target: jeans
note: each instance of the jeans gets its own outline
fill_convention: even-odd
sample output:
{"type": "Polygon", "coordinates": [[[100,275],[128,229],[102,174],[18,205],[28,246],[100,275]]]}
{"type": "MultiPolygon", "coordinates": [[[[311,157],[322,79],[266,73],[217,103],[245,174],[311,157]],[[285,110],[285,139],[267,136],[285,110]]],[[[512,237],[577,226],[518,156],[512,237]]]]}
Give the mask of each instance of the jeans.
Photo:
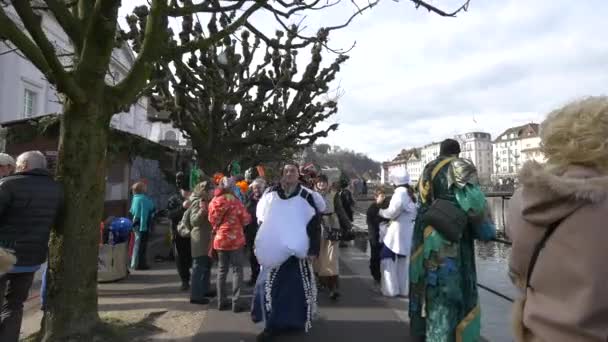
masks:
{"type": "Polygon", "coordinates": [[[232,292],[232,301],[233,307],[237,305],[240,298],[243,279],[243,275],[244,253],[243,248],[237,250],[227,251],[218,250],[218,270],[217,285],[218,307],[222,307],[227,301],[226,284],[228,272],[231,267],[233,271],[232,292]]]}
{"type": "Polygon", "coordinates": [[[175,234],[173,243],[175,250],[175,260],[178,272],[179,275],[183,283],[189,283],[190,279],[190,269],[192,266],[193,260],[191,254],[191,242],[190,238],[185,238],[175,234]]]}
{"type": "Polygon", "coordinates": [[[206,256],[201,256],[191,259],[193,260],[191,290],[191,300],[198,301],[203,300],[208,292],[210,285],[211,269],[212,261],[210,257],[206,256]]]}
{"type": "Polygon", "coordinates": [[[131,261],[131,269],[137,269],[148,268],[147,263],[147,248],[149,232],[147,231],[135,231],[135,239],[133,253],[131,261]]]}
{"type": "Polygon", "coordinates": [[[30,289],[32,285],[35,272],[29,273],[11,273],[0,276],[0,305],[1,309],[0,322],[0,341],[5,342],[18,342],[22,322],[23,312],[23,306],[28,297],[30,289]]]}

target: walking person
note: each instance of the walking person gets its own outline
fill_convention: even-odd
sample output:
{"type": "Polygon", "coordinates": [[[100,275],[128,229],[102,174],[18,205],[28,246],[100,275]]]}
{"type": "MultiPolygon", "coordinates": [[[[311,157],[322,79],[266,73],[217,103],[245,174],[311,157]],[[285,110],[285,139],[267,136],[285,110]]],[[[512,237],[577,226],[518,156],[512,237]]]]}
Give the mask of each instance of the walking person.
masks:
{"type": "Polygon", "coordinates": [[[324,199],[326,208],[322,213],[322,218],[321,225],[322,229],[319,256],[315,264],[315,270],[319,277],[320,284],[329,291],[329,298],[336,301],[339,297],[338,285],[339,277],[339,244],[341,237],[341,229],[339,216],[344,216],[343,220],[349,223],[348,219],[344,210],[340,204],[341,199],[338,194],[340,189],[339,183],[336,181],[330,189],[327,175],[320,175],[316,182],[316,190],[324,199]]]}
{"type": "Polygon", "coordinates": [[[190,269],[192,266],[192,261],[191,242],[190,237],[182,237],[177,230],[178,225],[182,219],[187,208],[183,207],[186,201],[189,197],[190,193],[184,189],[178,189],[177,193],[169,198],[167,207],[169,219],[171,220],[171,232],[172,248],[176,264],[177,270],[181,280],[181,291],[187,291],[190,287],[190,269]]]}
{"type": "Polygon", "coordinates": [[[379,210],[379,215],[390,220],[386,233],[383,239],[383,245],[381,250],[382,294],[387,297],[404,296],[408,296],[409,261],[414,225],[417,211],[416,202],[413,190],[409,185],[410,177],[405,171],[403,174],[395,177],[394,182],[396,186],[394,193],[390,201],[388,208],[379,210]]]}
{"type": "Polygon", "coordinates": [[[608,96],[588,98],[573,102],[549,114],[540,129],[541,145],[548,162],[544,165],[534,162],[527,162],[522,168],[518,178],[521,186],[514,194],[509,204],[507,234],[513,243],[509,263],[509,274],[522,296],[517,300],[513,317],[515,342],[540,341],[562,341],[595,342],[606,341],[608,337],[608,275],[606,269],[608,234],[606,221],[608,210],[608,96]]]}
{"type": "Polygon", "coordinates": [[[343,248],[348,246],[347,242],[352,240],[355,237],[352,233],[352,223],[354,220],[354,210],[355,202],[353,196],[351,192],[348,188],[349,182],[344,174],[339,182],[340,188],[338,193],[340,201],[340,205],[343,209],[346,214],[345,218],[348,218],[345,220],[340,218],[340,223],[342,231],[342,239],[340,242],[339,247],[343,248]]]}
{"type": "Polygon", "coordinates": [[[148,270],[149,268],[147,261],[147,247],[150,229],[152,222],[155,209],[153,201],[146,195],[147,187],[145,183],[141,182],[137,182],[132,187],[133,197],[130,212],[133,219],[133,226],[135,237],[133,252],[131,260],[131,268],[135,270],[148,270]]]}
{"type": "Polygon", "coordinates": [[[209,297],[215,297],[215,291],[210,290],[211,269],[213,261],[209,254],[210,247],[212,246],[212,228],[208,218],[208,205],[212,198],[212,186],[210,181],[203,181],[195,186],[189,199],[190,205],[184,214],[177,233],[181,236],[188,236],[191,244],[190,250],[193,262],[190,301],[190,303],[204,305],[209,304],[209,297]]]}
{"type": "MultiPolygon", "coordinates": [[[[412,252],[410,260],[410,294],[409,311],[412,335],[416,341],[451,342],[456,341],[471,342],[479,340],[481,320],[477,288],[473,232],[466,218],[466,212],[457,198],[457,193],[463,189],[471,186],[480,194],[476,167],[469,160],[458,158],[460,151],[460,144],[451,138],[441,142],[439,157],[425,166],[419,182],[419,194],[420,204],[414,230],[412,252]],[[448,225],[430,224],[426,222],[436,215],[446,214],[446,207],[450,216],[445,221],[448,225]]],[[[485,199],[482,194],[482,202],[485,207],[485,199]]]]}
{"type": "Polygon", "coordinates": [[[249,253],[249,261],[251,269],[251,278],[247,284],[249,286],[254,286],[259,274],[260,266],[255,255],[255,239],[259,226],[257,220],[257,216],[256,212],[259,201],[264,192],[266,185],[265,179],[257,178],[251,184],[249,193],[246,202],[246,208],[252,219],[250,223],[245,228],[247,252],[249,253]]]}
{"type": "Polygon", "coordinates": [[[380,209],[388,208],[390,201],[390,197],[386,197],[386,189],[381,186],[374,190],[374,200],[369,207],[366,214],[366,219],[368,230],[368,235],[370,247],[370,255],[369,266],[370,272],[374,281],[374,288],[379,294],[381,291],[381,281],[382,277],[381,268],[381,252],[383,245],[383,235],[381,239],[380,229],[380,225],[388,223],[390,221],[379,214],[380,209]]]}
{"type": "Polygon", "coordinates": [[[61,185],[55,181],[48,170],[45,156],[40,151],[30,151],[22,154],[17,158],[15,174],[0,179],[0,247],[13,251],[17,259],[15,265],[7,273],[0,275],[0,342],[18,342],[23,314],[23,306],[29,294],[33,281],[35,273],[47,259],[48,245],[51,227],[56,224],[60,214],[64,199],[61,185]]]}
{"type": "Polygon", "coordinates": [[[319,194],[300,185],[298,164],[290,162],[283,166],[281,184],[272,187],[264,193],[257,207],[257,216],[260,226],[256,239],[255,253],[261,266],[261,272],[254,290],[254,298],[252,310],[252,318],[254,322],[263,322],[265,330],[256,337],[258,342],[272,341],[286,331],[308,331],[311,326],[311,320],[316,311],[316,288],[312,263],[319,254],[321,229],[320,224],[320,214],[326,210],[325,202],[319,194]]]}
{"type": "Polygon", "coordinates": [[[248,309],[240,300],[243,281],[244,249],[245,243],[244,226],[250,223],[251,217],[242,203],[233,193],[234,183],[231,178],[224,177],[220,183],[220,187],[209,205],[208,217],[213,230],[213,249],[217,251],[218,263],[217,291],[218,301],[218,310],[226,310],[231,306],[227,301],[226,281],[229,270],[233,270],[232,291],[232,311],[238,313],[248,309]]]}

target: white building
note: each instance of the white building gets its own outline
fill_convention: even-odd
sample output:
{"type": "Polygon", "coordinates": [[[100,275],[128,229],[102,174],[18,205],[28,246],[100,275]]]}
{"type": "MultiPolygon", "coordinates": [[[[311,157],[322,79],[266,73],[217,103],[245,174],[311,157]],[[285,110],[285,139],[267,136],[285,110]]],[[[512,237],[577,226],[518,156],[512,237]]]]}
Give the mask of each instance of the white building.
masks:
{"type": "Polygon", "coordinates": [[[392,184],[395,176],[402,175],[406,172],[410,175],[410,183],[414,184],[417,182],[424,166],[421,162],[419,155],[420,153],[420,149],[411,149],[407,150],[403,149],[392,161],[382,163],[381,178],[381,184],[392,184]]]}
{"type": "Polygon", "coordinates": [[[477,168],[479,179],[481,184],[490,184],[493,171],[493,158],[492,149],[493,149],[491,137],[490,133],[478,132],[463,133],[454,137],[460,144],[462,153],[461,151],[460,157],[471,160],[477,168]]]}
{"type": "Polygon", "coordinates": [[[406,167],[412,184],[416,184],[420,178],[425,165],[422,162],[420,155],[421,149],[414,149],[411,153],[408,159],[406,167]]]}
{"type": "MultiPolygon", "coordinates": [[[[61,101],[54,87],[45,79],[44,75],[7,40],[0,42],[0,122],[8,122],[41,116],[52,113],[62,113],[61,101]]],[[[150,140],[157,142],[161,140],[173,139],[185,144],[185,140],[180,131],[165,123],[152,123],[147,120],[148,114],[148,102],[146,98],[140,98],[128,111],[114,115],[111,121],[111,126],[117,129],[141,136],[150,140]]],[[[125,43],[122,47],[114,50],[106,80],[108,84],[115,84],[125,77],[133,64],[135,57],[130,47],[125,43]]],[[[42,26],[49,39],[53,43],[58,54],[68,54],[73,51],[69,40],[62,29],[53,16],[43,10],[42,26]]],[[[3,9],[10,18],[21,26],[20,21],[13,8],[9,6],[3,9]]],[[[61,57],[62,62],[66,65],[71,64],[71,57],[61,57]]]]}
{"type": "Polygon", "coordinates": [[[420,153],[420,158],[422,163],[422,167],[434,160],[439,156],[440,150],[440,143],[437,143],[433,142],[422,147],[420,153]]]}
{"type": "Polygon", "coordinates": [[[530,123],[526,125],[510,128],[497,137],[493,144],[493,150],[494,168],[493,181],[496,183],[502,183],[508,179],[515,179],[518,173],[525,161],[532,159],[540,161],[544,159],[540,150],[539,125],[534,123],[530,123]]]}

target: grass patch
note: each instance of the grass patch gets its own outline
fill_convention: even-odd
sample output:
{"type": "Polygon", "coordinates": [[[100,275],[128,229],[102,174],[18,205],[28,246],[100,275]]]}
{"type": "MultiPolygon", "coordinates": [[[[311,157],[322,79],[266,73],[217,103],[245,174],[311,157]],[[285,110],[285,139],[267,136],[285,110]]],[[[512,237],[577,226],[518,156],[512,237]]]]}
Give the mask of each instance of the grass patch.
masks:
{"type": "MultiPolygon", "coordinates": [[[[65,339],[65,342],[104,342],[108,341],[117,342],[129,342],[135,339],[141,339],[157,333],[160,329],[149,323],[147,319],[137,322],[127,322],[108,315],[109,316],[102,316],[99,324],[87,334],[74,336],[65,339]]],[[[22,342],[40,342],[42,335],[38,332],[20,340],[22,342]]]]}

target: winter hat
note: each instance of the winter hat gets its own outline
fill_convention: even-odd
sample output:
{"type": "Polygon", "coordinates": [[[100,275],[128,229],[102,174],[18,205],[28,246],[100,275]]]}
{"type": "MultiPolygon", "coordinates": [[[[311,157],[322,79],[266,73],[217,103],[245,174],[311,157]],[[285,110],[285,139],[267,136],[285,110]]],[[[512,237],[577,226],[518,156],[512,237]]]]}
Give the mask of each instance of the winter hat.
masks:
{"type": "Polygon", "coordinates": [[[410,180],[410,177],[407,171],[403,171],[396,174],[392,175],[391,180],[393,184],[398,185],[402,185],[409,184],[410,180]]]}

